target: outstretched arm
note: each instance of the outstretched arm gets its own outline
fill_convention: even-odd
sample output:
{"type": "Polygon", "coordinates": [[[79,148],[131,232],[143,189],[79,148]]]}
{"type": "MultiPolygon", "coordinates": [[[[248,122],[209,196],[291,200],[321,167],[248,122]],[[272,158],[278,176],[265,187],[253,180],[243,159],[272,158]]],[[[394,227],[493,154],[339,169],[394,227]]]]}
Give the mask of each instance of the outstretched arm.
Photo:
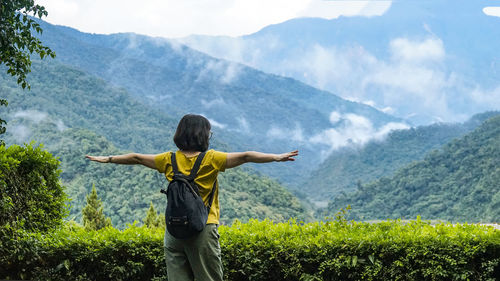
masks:
{"type": "Polygon", "coordinates": [[[290,152],[281,154],[274,154],[264,153],[252,151],[231,153],[227,153],[226,168],[232,168],[248,162],[257,163],[280,162],[289,161],[293,161],[296,159],[292,157],[298,156],[298,150],[290,152]]]}
{"type": "Polygon", "coordinates": [[[129,153],[129,154],[110,156],[86,156],[89,160],[101,163],[107,163],[124,164],[131,165],[140,164],[152,169],[156,169],[156,165],[154,160],[156,155],[150,154],[129,153]]]}

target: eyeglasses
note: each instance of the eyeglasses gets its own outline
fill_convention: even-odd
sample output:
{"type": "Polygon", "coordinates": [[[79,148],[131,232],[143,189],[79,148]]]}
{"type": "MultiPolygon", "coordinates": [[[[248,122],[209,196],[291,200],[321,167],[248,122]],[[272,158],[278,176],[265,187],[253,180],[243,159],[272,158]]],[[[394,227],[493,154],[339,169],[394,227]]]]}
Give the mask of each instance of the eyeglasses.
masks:
{"type": "Polygon", "coordinates": [[[209,133],[209,139],[211,139],[213,135],[213,133],[211,130],[209,133]]]}

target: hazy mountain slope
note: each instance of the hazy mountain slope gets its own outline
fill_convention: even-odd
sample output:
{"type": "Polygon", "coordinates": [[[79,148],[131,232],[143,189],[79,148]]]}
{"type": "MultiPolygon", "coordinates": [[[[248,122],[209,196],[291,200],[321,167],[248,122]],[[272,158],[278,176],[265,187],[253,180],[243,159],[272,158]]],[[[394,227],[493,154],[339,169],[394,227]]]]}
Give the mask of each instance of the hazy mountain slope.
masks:
{"type": "MultiPolygon", "coordinates": [[[[174,149],[172,138],[177,122],[163,113],[135,101],[122,89],[118,89],[99,79],[56,62],[44,63],[34,61],[30,81],[32,88],[31,92],[22,92],[12,78],[3,73],[0,76],[0,90],[9,101],[7,116],[8,123],[5,138],[7,145],[34,140],[43,143],[52,154],[60,159],[62,172],[61,179],[67,188],[66,192],[72,200],[70,217],[79,220],[86,196],[94,183],[105,206],[105,213],[111,217],[115,226],[122,227],[136,220],[141,221],[144,217],[151,201],[163,211],[166,199],[158,190],[166,185],[164,179],[154,171],[140,167],[109,165],[99,165],[84,158],[85,155],[113,155],[132,150],[145,153],[157,153],[174,149]]],[[[228,223],[235,219],[246,220],[250,218],[268,218],[279,221],[294,217],[307,220],[309,216],[297,199],[276,182],[261,176],[247,168],[227,171],[221,178],[221,202],[223,210],[222,221],[228,223]]],[[[214,146],[224,149],[224,145],[216,142],[214,146]]]]}
{"type": "Polygon", "coordinates": [[[30,131],[39,122],[47,119],[56,124],[61,131],[67,128],[85,128],[96,132],[111,140],[120,149],[140,151],[147,153],[162,151],[173,148],[171,140],[178,121],[159,111],[155,110],[136,101],[123,89],[117,88],[102,80],[79,70],[54,62],[42,62],[34,60],[29,78],[32,87],[31,91],[22,91],[11,77],[4,73],[0,73],[0,90],[2,94],[9,102],[6,119],[8,123],[5,137],[8,143],[20,143],[32,139],[30,131]]]}
{"type": "Polygon", "coordinates": [[[500,219],[500,118],[498,115],[487,120],[477,129],[461,138],[457,139],[437,150],[430,153],[421,161],[413,163],[401,169],[391,178],[383,178],[367,185],[363,185],[354,193],[337,197],[328,207],[328,213],[348,205],[352,205],[351,217],[362,220],[396,218],[414,218],[419,214],[425,219],[440,219],[453,221],[496,222],[500,219]]]}
{"type": "MultiPolygon", "coordinates": [[[[258,167],[261,171],[288,182],[298,172],[309,170],[319,163],[322,152],[331,150],[331,140],[324,134],[332,129],[342,125],[331,121],[331,113],[357,116],[367,124],[364,134],[368,135],[381,130],[390,122],[400,121],[369,106],[344,100],[330,93],[319,90],[292,79],[264,73],[239,64],[213,58],[189,48],[167,40],[132,34],[98,35],[82,33],[70,28],[55,26],[42,22],[44,30],[42,40],[57,52],[57,60],[64,63],[98,76],[114,85],[125,88],[130,94],[143,103],[170,114],[177,118],[186,113],[191,112],[203,114],[211,120],[218,139],[228,144],[235,150],[257,150],[274,152],[299,148],[302,152],[300,161],[296,162],[298,169],[283,165],[264,167],[258,167]]],[[[404,126],[391,124],[390,126],[404,126]]]]}
{"type": "Polygon", "coordinates": [[[394,172],[412,162],[423,159],[426,154],[432,150],[439,148],[453,139],[461,136],[473,130],[488,118],[499,114],[499,112],[490,112],[477,115],[465,123],[456,123],[450,124],[444,123],[418,127],[405,130],[392,131],[385,139],[372,141],[360,147],[351,147],[334,151],[304,182],[302,192],[306,193],[310,199],[324,204],[333,199],[339,194],[353,192],[361,184],[365,184],[379,178],[392,176],[394,172]]]}
{"type": "Polygon", "coordinates": [[[364,17],[340,17],[336,19],[300,18],[269,26],[251,35],[239,37],[190,36],[179,41],[214,56],[240,62],[264,71],[294,78],[319,88],[330,91],[342,97],[366,102],[420,125],[438,121],[452,122],[463,121],[475,113],[498,109],[500,105],[500,69],[498,48],[500,49],[500,18],[484,15],[483,7],[499,5],[498,1],[441,0],[425,1],[392,1],[391,7],[382,16],[364,17]]]}

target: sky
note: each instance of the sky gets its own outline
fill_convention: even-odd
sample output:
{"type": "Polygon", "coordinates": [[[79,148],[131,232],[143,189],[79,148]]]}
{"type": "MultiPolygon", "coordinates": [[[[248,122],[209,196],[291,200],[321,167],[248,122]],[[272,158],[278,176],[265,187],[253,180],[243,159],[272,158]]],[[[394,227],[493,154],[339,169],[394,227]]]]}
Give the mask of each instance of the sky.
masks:
{"type": "Polygon", "coordinates": [[[254,33],[266,26],[272,24],[280,23],[293,18],[302,17],[318,17],[330,19],[343,15],[348,16],[356,15],[371,16],[381,15],[390,7],[391,1],[380,0],[364,1],[314,0],[144,0],[140,1],[134,0],[39,0],[35,3],[45,6],[49,16],[43,19],[51,23],[73,27],[83,32],[105,34],[124,32],[131,32],[158,37],[175,38],[188,36],[193,34],[239,36],[254,33]]]}
{"type": "MultiPolygon", "coordinates": [[[[412,114],[423,113],[438,121],[462,121],[469,117],[469,113],[452,111],[455,106],[449,105],[457,99],[454,95],[447,96],[442,93],[459,93],[466,97],[459,98],[470,101],[484,111],[497,104],[500,97],[500,86],[487,90],[478,85],[467,88],[461,87],[463,78],[456,73],[449,73],[442,70],[442,66],[448,56],[446,46],[441,39],[433,35],[426,38],[393,38],[387,47],[391,57],[384,60],[363,50],[355,50],[317,45],[305,52],[287,58],[287,62],[276,64],[279,69],[273,69],[252,61],[246,61],[241,57],[259,57],[247,54],[252,51],[259,53],[259,48],[241,50],[239,45],[224,44],[224,51],[211,52],[209,47],[187,44],[211,55],[246,64],[264,71],[286,76],[299,70],[304,77],[295,78],[318,88],[330,91],[346,99],[368,104],[390,114],[405,118],[412,118],[412,114]],[[376,87],[383,89],[383,95],[377,101],[368,90],[376,87]],[[418,113],[403,114],[408,108],[418,113]]],[[[36,3],[45,6],[49,14],[43,19],[51,23],[73,27],[83,32],[104,34],[129,32],[158,37],[173,38],[186,37],[193,34],[239,36],[254,33],[266,26],[299,17],[317,17],[332,19],[341,16],[365,16],[370,17],[382,15],[390,8],[392,1],[382,0],[361,1],[321,0],[141,0],[37,0],[36,3]]],[[[500,7],[486,7],[482,10],[487,16],[500,16],[500,7]]],[[[491,1],[492,5],[499,6],[497,1],[491,1]]],[[[398,1],[422,1],[418,0],[393,0],[398,1]]]]}
{"type": "MultiPolygon", "coordinates": [[[[130,0],[37,0],[36,3],[45,6],[49,14],[45,20],[51,23],[73,27],[83,32],[105,34],[125,32],[131,32],[158,37],[176,38],[188,36],[193,34],[239,36],[253,33],[268,25],[282,22],[296,17],[319,17],[329,19],[335,18],[341,15],[348,16],[358,15],[369,16],[382,15],[390,6],[392,1],[382,0],[361,1],[353,0],[144,0],[140,1],[130,0]]],[[[500,7],[488,7],[484,9],[485,14],[500,16],[500,7]]]]}

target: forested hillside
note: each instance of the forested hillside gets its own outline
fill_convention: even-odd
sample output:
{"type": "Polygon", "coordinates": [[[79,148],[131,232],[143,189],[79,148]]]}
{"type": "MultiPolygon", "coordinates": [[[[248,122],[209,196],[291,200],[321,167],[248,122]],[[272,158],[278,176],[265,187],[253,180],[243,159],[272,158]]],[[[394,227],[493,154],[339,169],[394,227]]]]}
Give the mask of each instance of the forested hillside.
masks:
{"type": "MultiPolygon", "coordinates": [[[[122,153],[105,139],[88,131],[68,129],[63,132],[56,132],[53,136],[58,140],[48,148],[56,156],[60,157],[63,171],[61,175],[63,182],[67,187],[67,193],[72,199],[70,217],[74,217],[80,222],[81,210],[85,204],[85,197],[89,192],[93,183],[98,190],[98,194],[103,200],[106,214],[111,217],[114,225],[121,228],[135,220],[142,222],[150,203],[153,202],[157,209],[163,212],[166,206],[166,196],[158,191],[167,186],[163,175],[153,170],[137,166],[122,166],[93,163],[84,158],[84,154],[101,155],[112,155],[122,153]]],[[[250,174],[242,169],[233,169],[221,174],[220,181],[221,221],[225,224],[229,224],[235,219],[246,221],[251,218],[263,219],[268,218],[277,221],[285,221],[292,217],[307,220],[308,216],[297,199],[276,182],[261,176],[250,174]]]]}
{"type": "Polygon", "coordinates": [[[186,113],[191,112],[204,115],[212,122],[217,138],[231,146],[235,150],[255,150],[271,152],[296,149],[302,150],[301,159],[296,164],[300,169],[293,169],[285,165],[275,165],[254,167],[260,171],[288,183],[298,174],[304,174],[318,164],[322,151],[330,149],[332,143],[326,134],[333,128],[341,129],[348,135],[351,127],[358,128],[358,124],[331,122],[330,114],[334,111],[342,116],[350,113],[369,125],[362,128],[364,136],[376,132],[389,123],[401,121],[370,106],[342,99],[332,93],[322,91],[293,79],[265,73],[238,63],[217,59],[170,40],[134,34],[122,34],[102,35],[82,33],[74,29],[41,22],[44,31],[42,40],[56,51],[58,62],[81,70],[88,74],[99,77],[112,85],[123,88],[137,100],[176,119],[186,113]]]}
{"type": "Polygon", "coordinates": [[[31,132],[41,120],[57,124],[60,130],[67,128],[86,128],[104,136],[120,148],[141,151],[145,153],[172,148],[171,139],[178,121],[159,111],[154,110],[131,98],[129,93],[125,90],[114,86],[102,80],[74,68],[68,67],[56,62],[42,62],[35,60],[32,65],[32,71],[30,75],[31,91],[25,92],[6,74],[0,73],[0,93],[9,100],[9,105],[6,109],[7,113],[8,128],[5,138],[8,143],[21,143],[32,139],[31,132]]]}
{"type": "MultiPolygon", "coordinates": [[[[161,211],[165,204],[164,195],[159,193],[159,189],[164,186],[165,182],[160,174],[138,167],[126,167],[94,164],[83,158],[87,154],[115,154],[131,151],[146,153],[157,153],[174,149],[172,138],[178,120],[174,120],[161,111],[157,111],[131,98],[126,90],[117,88],[102,80],[56,62],[44,63],[33,61],[33,72],[30,76],[32,91],[25,93],[4,72],[0,76],[0,90],[9,101],[8,114],[8,128],[5,138],[7,145],[34,140],[43,143],[48,150],[61,160],[61,177],[71,201],[70,217],[79,220],[86,196],[94,183],[105,206],[105,213],[111,217],[114,225],[120,227],[135,220],[142,221],[151,201],[161,211]]],[[[297,199],[276,182],[257,175],[251,170],[236,170],[225,173],[221,179],[222,222],[229,223],[236,218],[243,220],[251,218],[271,218],[280,222],[294,216],[303,219],[308,217],[297,199]]],[[[213,147],[223,150],[228,148],[215,137],[213,147]]]]}
{"type": "Polygon", "coordinates": [[[354,219],[365,220],[395,218],[414,218],[419,215],[426,219],[440,219],[452,221],[487,222],[500,222],[500,116],[495,116],[486,121],[474,131],[432,152],[422,160],[411,164],[401,169],[391,178],[383,178],[369,184],[361,185],[356,192],[339,196],[329,204],[327,213],[349,205],[353,206],[349,216],[354,219]]]}
{"type": "Polygon", "coordinates": [[[489,112],[476,115],[466,122],[453,124],[441,123],[413,128],[406,130],[399,130],[391,132],[384,140],[374,140],[362,146],[350,146],[333,152],[304,182],[302,192],[307,193],[309,198],[318,202],[323,202],[334,199],[338,194],[343,192],[347,193],[355,191],[358,186],[375,180],[382,177],[391,177],[394,172],[412,162],[423,159],[425,155],[433,149],[437,149],[451,140],[466,134],[474,129],[488,118],[499,114],[499,112],[489,112]]]}

